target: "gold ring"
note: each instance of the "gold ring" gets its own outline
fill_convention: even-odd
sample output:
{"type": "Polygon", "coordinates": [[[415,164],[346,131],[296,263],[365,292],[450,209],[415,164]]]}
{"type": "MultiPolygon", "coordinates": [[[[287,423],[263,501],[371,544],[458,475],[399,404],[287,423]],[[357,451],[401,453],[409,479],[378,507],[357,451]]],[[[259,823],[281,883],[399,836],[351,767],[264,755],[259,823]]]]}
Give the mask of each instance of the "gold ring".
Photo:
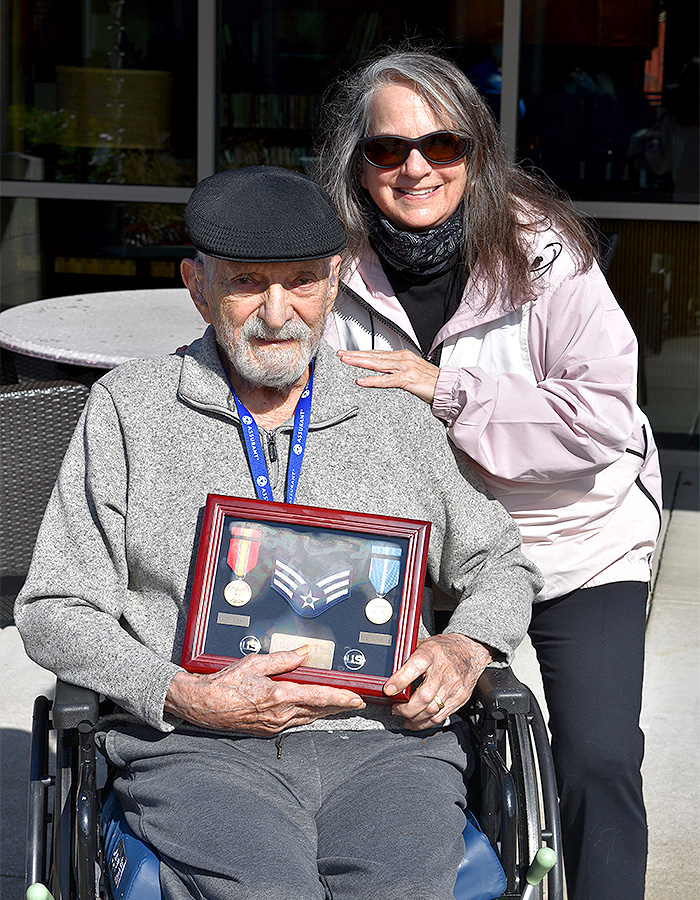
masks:
{"type": "Polygon", "coordinates": [[[440,711],[445,708],[445,704],[438,696],[434,697],[434,701],[437,705],[440,711]]]}

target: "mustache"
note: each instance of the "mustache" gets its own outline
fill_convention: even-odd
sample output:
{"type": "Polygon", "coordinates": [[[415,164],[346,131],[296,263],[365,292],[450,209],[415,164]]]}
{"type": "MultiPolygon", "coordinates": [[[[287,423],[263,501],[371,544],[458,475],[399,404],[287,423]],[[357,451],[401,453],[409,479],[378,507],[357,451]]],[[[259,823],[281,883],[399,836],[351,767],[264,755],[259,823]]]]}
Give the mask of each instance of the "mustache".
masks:
{"type": "Polygon", "coordinates": [[[311,330],[304,322],[290,320],[286,322],[278,329],[269,328],[266,323],[257,318],[246,320],[241,329],[240,336],[244,341],[254,338],[268,341],[297,340],[301,341],[309,337],[311,330]]]}

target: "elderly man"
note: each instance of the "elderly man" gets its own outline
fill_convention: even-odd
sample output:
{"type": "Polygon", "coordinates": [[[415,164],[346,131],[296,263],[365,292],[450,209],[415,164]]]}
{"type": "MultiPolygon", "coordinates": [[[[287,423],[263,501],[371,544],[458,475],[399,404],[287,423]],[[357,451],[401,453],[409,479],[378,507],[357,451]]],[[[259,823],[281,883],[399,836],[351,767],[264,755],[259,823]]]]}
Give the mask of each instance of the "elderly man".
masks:
{"type": "Polygon", "coordinates": [[[539,575],[520,553],[518,531],[498,503],[485,496],[463,458],[450,449],[439,424],[419,401],[402,391],[365,392],[321,338],[335,296],[344,234],[323,191],[307,178],[284,170],[261,167],[215,175],[196,186],[185,215],[198,258],[182,261],[183,279],[208,328],[202,338],[172,357],[128,362],[95,384],[46,511],[29,577],[17,604],[16,620],[30,656],[65,680],[108,694],[124,713],[100,734],[101,748],[116,769],[115,788],[131,828],[159,852],[164,898],[311,900],[350,898],[448,900],[461,854],[468,752],[454,719],[486,663],[508,660],[525,631],[539,575]],[[458,604],[445,632],[435,636],[431,596],[423,598],[421,642],[410,658],[385,684],[388,698],[420,680],[410,700],[389,707],[367,704],[352,691],[274,679],[304,664],[309,648],[247,656],[215,674],[190,674],[179,666],[202,510],[208,493],[253,497],[260,498],[429,520],[433,525],[427,566],[432,581],[456,596],[458,604]],[[304,454],[290,454],[290,439],[302,393],[312,402],[304,454]]]}

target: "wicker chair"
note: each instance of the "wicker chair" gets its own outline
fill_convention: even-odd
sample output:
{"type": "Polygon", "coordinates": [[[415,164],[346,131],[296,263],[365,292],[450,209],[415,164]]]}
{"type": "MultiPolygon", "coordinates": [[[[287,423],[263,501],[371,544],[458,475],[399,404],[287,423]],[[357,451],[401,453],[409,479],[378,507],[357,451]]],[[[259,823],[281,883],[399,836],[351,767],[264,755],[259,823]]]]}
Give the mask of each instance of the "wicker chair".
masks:
{"type": "MultiPolygon", "coordinates": [[[[37,381],[43,382],[60,380],[64,377],[59,371],[59,364],[50,360],[31,356],[10,351],[4,348],[0,348],[0,385],[4,385],[37,381]]],[[[79,380],[73,378],[69,376],[69,380],[79,380]]]]}
{"type": "Polygon", "coordinates": [[[84,384],[65,381],[35,381],[0,386],[0,627],[12,624],[14,600],[26,576],[39,526],[65,451],[89,392],[84,384]]]}

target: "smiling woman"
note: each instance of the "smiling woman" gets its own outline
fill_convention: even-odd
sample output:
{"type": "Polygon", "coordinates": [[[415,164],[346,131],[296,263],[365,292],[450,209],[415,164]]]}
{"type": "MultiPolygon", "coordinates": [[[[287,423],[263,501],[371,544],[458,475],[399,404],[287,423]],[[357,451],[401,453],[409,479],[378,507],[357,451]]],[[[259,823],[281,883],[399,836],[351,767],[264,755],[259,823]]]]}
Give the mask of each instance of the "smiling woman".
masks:
{"type": "Polygon", "coordinates": [[[534,607],[530,633],[542,667],[561,793],[569,899],[641,900],[644,890],[646,833],[640,773],[642,743],[639,726],[645,607],[650,562],[659,528],[660,472],[648,421],[636,404],[637,344],[601,272],[586,222],[564,198],[508,159],[488,107],[463,72],[450,62],[419,50],[381,55],[341,80],[326,112],[327,129],[321,143],[320,179],[332,196],[348,233],[348,250],[339,297],[327,333],[344,363],[372,371],[356,380],[365,388],[402,388],[427,402],[454,444],[475,463],[487,486],[520,526],[524,553],[543,570],[545,585],[534,607]],[[616,697],[610,697],[609,684],[620,670],[633,674],[616,697]],[[436,154],[427,141],[447,131],[436,154]],[[624,623],[624,640],[616,637],[614,623],[624,623]],[[603,704],[608,717],[605,729],[599,724],[603,704]],[[604,695],[606,704],[589,701],[604,695]]]}

